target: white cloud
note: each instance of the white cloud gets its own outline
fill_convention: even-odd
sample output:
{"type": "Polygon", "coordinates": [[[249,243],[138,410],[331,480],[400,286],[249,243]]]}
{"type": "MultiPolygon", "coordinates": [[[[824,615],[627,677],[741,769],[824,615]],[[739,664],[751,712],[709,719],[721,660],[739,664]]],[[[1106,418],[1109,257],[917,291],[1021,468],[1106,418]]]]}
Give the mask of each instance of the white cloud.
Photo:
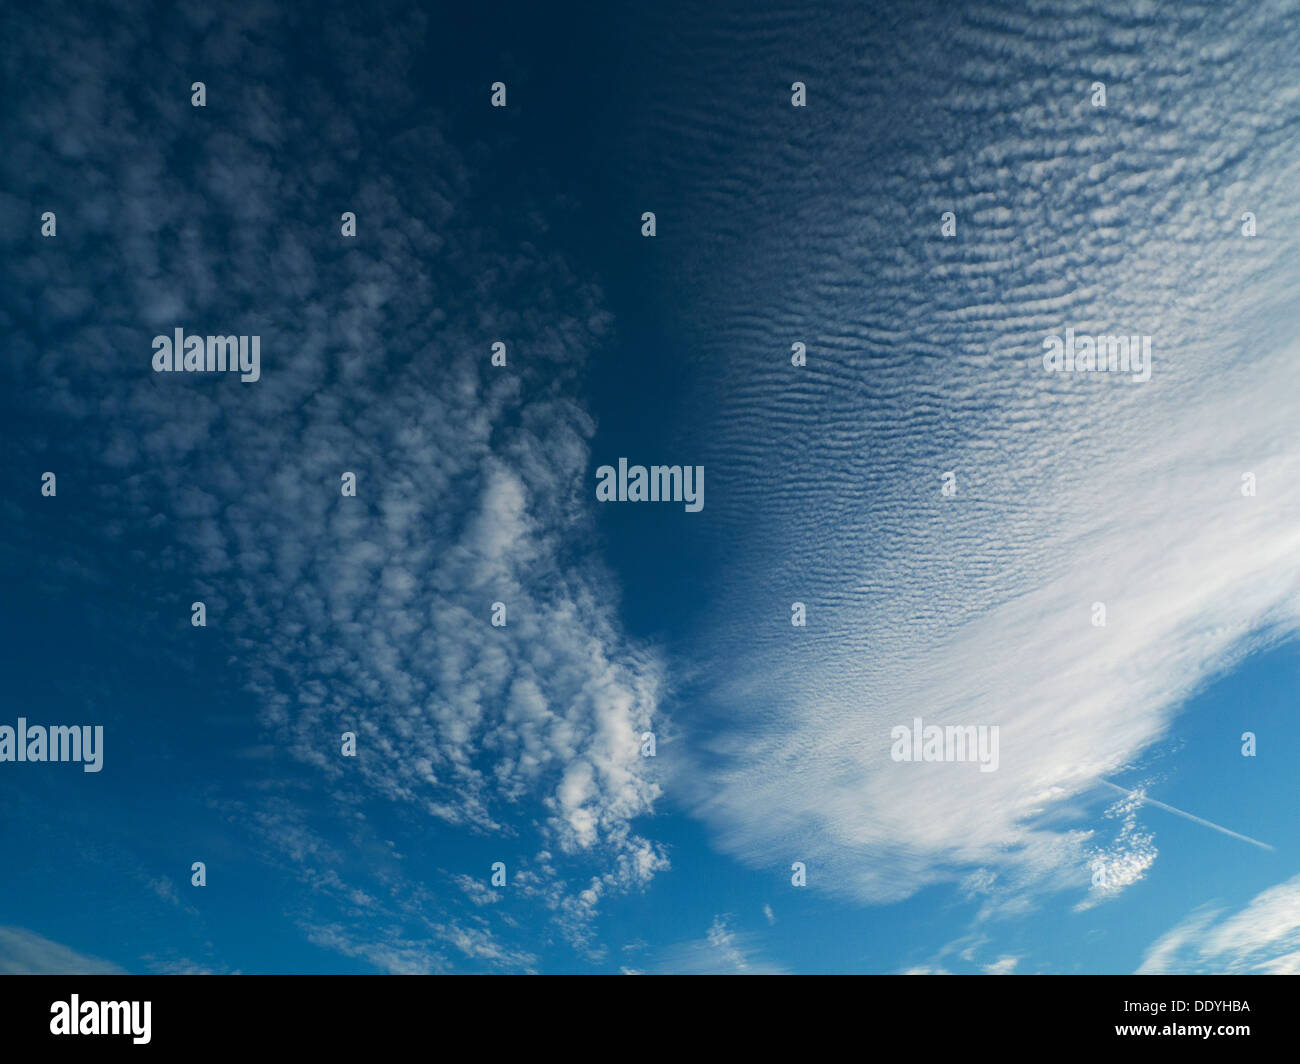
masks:
{"type": "MultiPolygon", "coordinates": [[[[271,12],[245,13],[195,31],[203,50],[238,48],[240,77],[212,96],[206,115],[151,91],[129,105],[111,89],[140,43],[105,49],[92,42],[138,34],[139,27],[67,16],[24,33],[23,61],[40,65],[3,167],[14,193],[0,208],[18,218],[53,185],[83,190],[60,224],[100,250],[75,262],[75,277],[95,295],[92,322],[82,300],[49,281],[71,239],[13,255],[14,292],[60,340],[23,328],[1,356],[21,364],[47,414],[113,469],[114,490],[86,541],[113,548],[126,528],[152,528],[160,540],[150,566],[170,596],[205,600],[211,634],[231,652],[231,683],[242,683],[262,709],[256,749],[287,750],[297,762],[259,781],[281,793],[240,811],[313,889],[313,905],[372,906],[381,894],[332,840],[344,832],[378,847],[362,811],[376,801],[400,818],[515,839],[511,847],[558,854],[563,866],[532,857],[533,875],[554,874],[533,893],[575,937],[608,892],[644,888],[668,858],[631,823],[650,814],[661,789],[636,740],[659,711],[660,662],[621,633],[612,577],[593,561],[594,523],[585,485],[593,420],[576,400],[575,374],[609,327],[599,292],[522,229],[507,240],[470,220],[471,169],[412,94],[424,16],[408,11],[378,32],[358,14],[329,19],[320,45],[335,76],[299,86],[291,107],[259,86],[282,69],[279,43],[292,28],[271,12]],[[173,328],[261,336],[262,378],[256,384],[149,372],[152,334],[173,328]],[[368,120],[383,112],[402,133],[381,151],[369,150],[368,120]],[[363,236],[348,244],[337,230],[340,209],[355,209],[363,236]],[[489,365],[490,342],[513,337],[508,368],[489,365]],[[343,731],[358,734],[358,758],[346,762],[338,752],[343,731]],[[313,824],[293,806],[337,812],[334,825],[313,824]],[[357,474],[357,498],[340,496],[342,472],[357,474]],[[220,114],[210,133],[193,141],[192,123],[220,114]],[[495,601],[507,605],[507,627],[488,623],[495,601]]],[[[400,936],[389,945],[348,947],[407,971],[433,963],[424,946],[400,936]]],[[[155,85],[189,85],[188,60],[159,46],[155,85]]],[[[419,886],[394,874],[382,895],[402,912],[419,886]]],[[[476,947],[473,957],[512,965],[522,956],[476,947]]],[[[455,949],[469,941],[449,918],[440,924],[455,949]]],[[[543,224],[521,203],[520,226],[543,224]]]]}
{"type": "MultiPolygon", "coordinates": [[[[709,214],[682,219],[716,262],[685,309],[717,354],[690,411],[702,429],[691,439],[715,483],[709,518],[728,542],[727,562],[707,590],[698,657],[712,671],[699,700],[717,707],[711,730],[684,744],[689,764],[675,779],[726,850],[760,869],[793,852],[809,864],[809,886],[869,902],[897,901],[933,884],[979,883],[984,915],[1022,912],[1048,890],[1088,890],[1104,793],[1096,782],[1135,763],[1167,737],[1181,705],[1207,681],[1300,625],[1300,467],[1291,397],[1300,392],[1300,208],[1289,191],[1300,175],[1300,145],[1255,130],[1281,128],[1288,105],[1271,97],[1285,76],[1254,55],[1297,34],[1273,13],[1237,5],[1234,61],[1206,69],[1201,93],[1170,92],[1168,80],[1214,43],[1214,29],[1154,35],[1141,65],[1106,43],[1104,24],[1088,19],[1039,48],[1087,50],[1125,86],[1102,115],[1052,73],[1002,77],[1026,42],[1010,31],[952,27],[975,81],[945,70],[912,109],[919,144],[950,143],[953,151],[901,150],[884,170],[863,165],[862,142],[879,134],[867,116],[818,142],[822,179],[814,196],[787,164],[752,144],[747,113],[717,118],[735,137],[722,145],[746,194],[709,197],[709,214]],[[1042,371],[1043,338],[1065,329],[1151,334],[1156,368],[1150,382],[1042,371]],[[893,763],[889,729],[913,721],[999,726],[1001,765],[893,763]],[[774,349],[809,340],[807,372],[755,352],[755,336],[774,349]],[[1269,215],[1268,238],[1243,238],[1238,217],[1248,207],[1269,215]],[[959,215],[959,238],[939,238],[938,214],[949,207],[959,215]],[[1250,118],[1226,133],[1205,100],[1250,118]],[[791,602],[807,603],[808,627],[790,627],[791,602]],[[940,496],[941,473],[956,470],[957,496],[940,496]],[[1107,605],[1107,626],[1091,626],[1093,602],[1107,605]],[[1241,495],[1244,472],[1256,475],[1258,495],[1241,495]],[[1160,115],[1158,140],[1143,117],[1160,115]]],[[[1104,859],[1114,885],[1135,884],[1155,859],[1156,814],[1144,809],[1104,859]]],[[[874,91],[866,69],[845,74],[844,97],[874,91]]],[[[1212,787],[1197,815],[1216,820],[1212,787]]],[[[685,181],[700,158],[677,157],[685,181]]],[[[1207,848],[1241,846],[1207,832],[1207,848]]]]}
{"type": "Polygon", "coordinates": [[[1157,850],[1153,843],[1151,834],[1137,829],[1137,813],[1143,803],[1146,790],[1139,790],[1115,803],[1105,814],[1109,818],[1122,818],[1121,829],[1110,847],[1094,849],[1089,865],[1092,874],[1090,894],[1075,906],[1075,911],[1084,911],[1104,900],[1118,896],[1123,890],[1142,879],[1156,859],[1157,850]]]}
{"type": "Polygon", "coordinates": [[[1138,970],[1139,974],[1261,973],[1268,974],[1300,974],[1300,875],[1260,893],[1236,914],[1225,916],[1222,910],[1203,910],[1192,914],[1149,947],[1138,970]]]}
{"type": "Polygon", "coordinates": [[[0,974],[20,974],[43,975],[57,974],[80,975],[125,974],[123,969],[111,962],[82,954],[28,930],[15,927],[0,927],[0,974]]]}
{"type": "Polygon", "coordinates": [[[783,974],[783,969],[762,957],[760,940],[754,933],[737,931],[731,925],[731,916],[716,915],[703,939],[678,944],[662,950],[655,970],[667,974],[732,974],[755,975],[783,974]]]}
{"type": "Polygon", "coordinates": [[[491,888],[487,883],[464,874],[453,875],[453,881],[468,897],[474,905],[479,906],[499,903],[503,897],[500,892],[491,888]]]}

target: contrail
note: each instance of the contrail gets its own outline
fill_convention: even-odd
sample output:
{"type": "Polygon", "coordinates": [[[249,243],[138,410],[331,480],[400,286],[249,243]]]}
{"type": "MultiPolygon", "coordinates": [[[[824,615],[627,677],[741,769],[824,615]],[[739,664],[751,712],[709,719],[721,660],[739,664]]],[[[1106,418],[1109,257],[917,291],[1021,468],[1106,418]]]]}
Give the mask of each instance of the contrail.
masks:
{"type": "Polygon", "coordinates": [[[1276,851],[1273,846],[1230,830],[1207,820],[1173,807],[1142,794],[1128,790],[1103,779],[1099,779],[1100,783],[1139,801],[1147,803],[1219,832],[1269,851],[1276,851]]]}

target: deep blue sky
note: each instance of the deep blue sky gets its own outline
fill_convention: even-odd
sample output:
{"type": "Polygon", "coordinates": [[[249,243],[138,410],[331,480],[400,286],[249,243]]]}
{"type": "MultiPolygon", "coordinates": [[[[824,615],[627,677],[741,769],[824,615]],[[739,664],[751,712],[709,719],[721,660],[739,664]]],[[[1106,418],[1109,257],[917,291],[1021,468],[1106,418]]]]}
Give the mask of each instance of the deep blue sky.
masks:
{"type": "Polygon", "coordinates": [[[4,475],[0,621],[7,653],[0,723],[103,724],[105,768],[0,763],[0,970],[391,972],[1295,971],[1300,965],[1295,775],[1300,457],[1294,443],[1297,179],[1294,5],[806,6],[581,5],[567,9],[238,5],[232,12],[127,3],[4,13],[0,207],[4,475]],[[1152,380],[1043,374],[1042,338],[1065,330],[1152,334],[1152,380]],[[152,373],[150,339],[173,330],[261,335],[262,380],[152,373]],[[999,770],[892,762],[890,727],[917,718],[1001,727],[999,770]],[[704,465],[706,507],[596,502],[594,472],[618,461],[704,465]],[[340,757],[342,731],[359,732],[359,757],[340,757]],[[657,733],[653,761],[636,751],[643,728],[657,733]],[[357,472],[357,498],[339,495],[341,472],[357,472]],[[495,80],[508,84],[508,107],[488,106],[495,80]],[[208,627],[188,623],[193,600],[207,603],[208,627]],[[496,339],[508,343],[508,367],[488,364],[496,339]],[[790,366],[791,342],[807,343],[808,366],[790,366]]]}

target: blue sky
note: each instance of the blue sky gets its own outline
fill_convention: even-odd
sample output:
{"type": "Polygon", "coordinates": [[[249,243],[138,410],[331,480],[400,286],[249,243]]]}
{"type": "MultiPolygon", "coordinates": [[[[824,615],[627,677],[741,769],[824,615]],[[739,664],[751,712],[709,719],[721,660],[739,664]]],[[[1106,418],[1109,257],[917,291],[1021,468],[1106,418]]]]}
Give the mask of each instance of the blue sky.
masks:
{"type": "Polygon", "coordinates": [[[104,769],[0,762],[0,971],[263,972],[1084,972],[1300,971],[1295,687],[1300,621],[1297,274],[1296,4],[1053,4],[577,7],[562,17],[514,5],[486,15],[399,3],[317,9],[119,4],[5,12],[0,210],[4,467],[1,623],[9,651],[0,720],[104,726],[104,769]],[[151,338],[174,330],[261,336],[261,380],[151,372],[151,338]],[[1151,380],[1042,371],[1043,338],[1066,330],[1153,336],[1151,380]],[[706,507],[596,502],[595,470],[619,460],[704,466],[706,507]],[[891,760],[891,729],[917,719],[1000,728],[1000,767],[891,760]],[[357,732],[358,757],[340,756],[342,732],[357,732]]]}

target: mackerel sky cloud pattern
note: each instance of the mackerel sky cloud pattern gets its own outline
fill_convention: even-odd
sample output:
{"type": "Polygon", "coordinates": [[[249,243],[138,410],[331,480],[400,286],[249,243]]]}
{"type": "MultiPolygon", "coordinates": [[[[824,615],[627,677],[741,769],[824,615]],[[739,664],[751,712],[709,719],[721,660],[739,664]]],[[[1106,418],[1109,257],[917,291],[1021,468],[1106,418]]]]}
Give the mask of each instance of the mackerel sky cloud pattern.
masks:
{"type": "Polygon", "coordinates": [[[506,18],[418,3],[150,7],[122,0],[93,10],[62,2],[0,14],[0,351],[5,449],[0,616],[14,657],[0,721],[103,726],[103,770],[1,762],[0,971],[315,972],[1296,971],[1293,709],[1300,607],[1300,76],[1300,7],[1292,0],[1188,6],[1147,3],[675,4],[556,18],[512,4],[506,18]],[[154,372],[152,343],[182,335],[257,339],[258,372],[154,372]],[[1149,374],[1044,370],[1044,351],[1068,337],[1149,340],[1149,374]],[[648,470],[656,505],[637,506],[622,470],[648,470]],[[924,725],[949,730],[949,750],[922,754],[924,725]],[[909,756],[890,756],[896,726],[909,732],[909,756]],[[984,745],[952,755],[964,727],[984,745]]]}

